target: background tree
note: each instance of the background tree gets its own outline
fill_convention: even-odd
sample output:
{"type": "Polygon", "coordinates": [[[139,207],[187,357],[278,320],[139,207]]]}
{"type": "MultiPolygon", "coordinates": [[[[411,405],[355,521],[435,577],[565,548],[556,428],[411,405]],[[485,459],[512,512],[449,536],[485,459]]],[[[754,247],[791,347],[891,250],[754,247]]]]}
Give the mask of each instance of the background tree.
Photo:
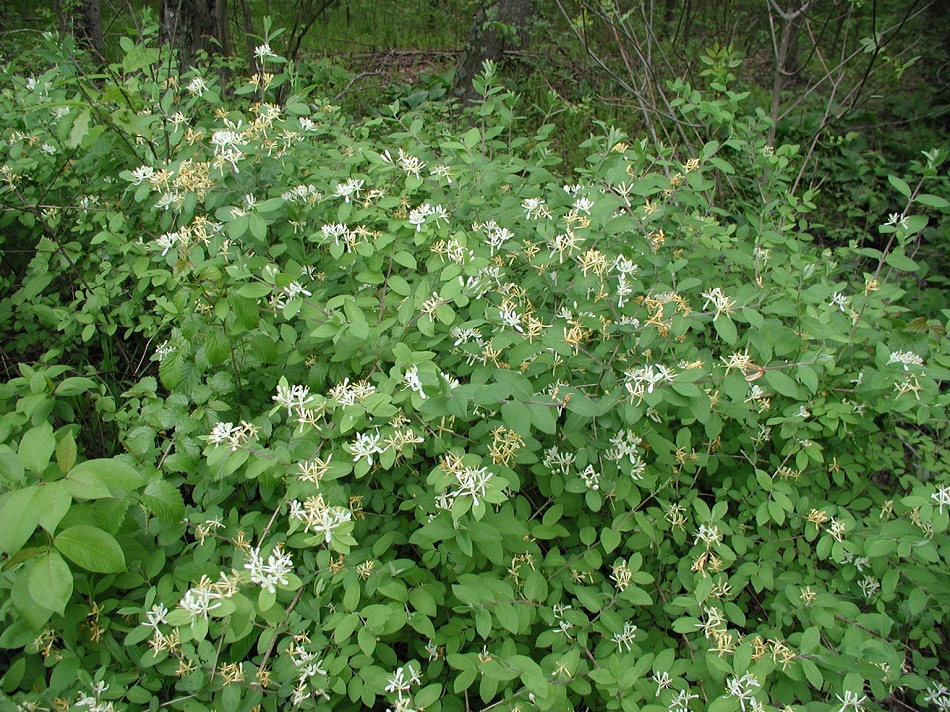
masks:
{"type": "Polygon", "coordinates": [[[456,69],[452,90],[453,95],[465,104],[477,97],[471,81],[481,70],[483,63],[487,60],[498,62],[507,50],[523,46],[527,35],[527,26],[534,13],[533,0],[498,0],[491,4],[483,2],[477,14],[456,69]]]}
{"type": "Polygon", "coordinates": [[[163,0],[161,10],[161,27],[163,40],[180,51],[179,58],[182,69],[193,66],[199,53],[213,51],[216,43],[218,51],[224,52],[229,46],[226,0],[163,0]]]}

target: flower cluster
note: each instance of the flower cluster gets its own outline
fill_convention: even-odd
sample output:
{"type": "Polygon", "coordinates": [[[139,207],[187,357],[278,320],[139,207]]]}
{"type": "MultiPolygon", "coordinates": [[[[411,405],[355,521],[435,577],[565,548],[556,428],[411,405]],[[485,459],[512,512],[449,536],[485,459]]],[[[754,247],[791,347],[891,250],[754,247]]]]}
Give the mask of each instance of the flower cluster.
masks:
{"type": "Polygon", "coordinates": [[[287,575],[293,571],[293,563],[291,555],[283,550],[282,544],[278,544],[274,549],[265,562],[260,554],[260,547],[251,547],[248,552],[248,558],[244,566],[250,573],[250,580],[269,592],[274,593],[278,584],[283,585],[288,585],[287,575]]]}
{"type": "Polygon", "coordinates": [[[904,370],[907,371],[910,365],[923,366],[924,364],[923,359],[918,355],[909,351],[898,351],[891,353],[887,363],[892,364],[896,363],[903,365],[904,370]]]}
{"type": "Polygon", "coordinates": [[[711,305],[715,311],[714,321],[718,319],[722,314],[730,315],[736,303],[733,299],[725,295],[718,286],[701,294],[705,301],[703,309],[707,311],[711,305]]]}
{"type": "Polygon", "coordinates": [[[242,420],[238,427],[229,422],[220,422],[216,424],[206,439],[211,445],[219,445],[224,444],[229,446],[233,452],[248,442],[255,439],[260,431],[257,425],[242,420]]]}
{"type": "Polygon", "coordinates": [[[395,712],[408,712],[411,708],[411,687],[414,685],[421,685],[421,678],[416,670],[411,665],[397,668],[389,677],[384,690],[389,693],[395,693],[397,697],[395,712]]]}
{"type": "Polygon", "coordinates": [[[352,520],[353,516],[351,511],[343,507],[327,505],[322,495],[318,494],[307,498],[302,502],[294,499],[290,505],[290,518],[304,523],[304,532],[311,532],[324,537],[324,542],[329,544],[336,529],[343,524],[352,520]]]}
{"type": "Polygon", "coordinates": [[[627,369],[624,374],[624,387],[629,394],[631,403],[639,403],[648,394],[652,393],[657,386],[673,382],[676,374],[674,370],[662,364],[650,364],[644,367],[627,369]]]}
{"type": "Polygon", "coordinates": [[[726,686],[727,695],[737,698],[743,712],[746,710],[746,705],[749,704],[749,709],[756,712],[765,708],[754,696],[754,691],[762,686],[759,681],[752,673],[746,673],[739,677],[733,677],[728,680],[726,686]]]}
{"type": "Polygon", "coordinates": [[[302,385],[297,385],[289,386],[283,378],[277,388],[277,394],[271,398],[278,404],[278,407],[286,407],[288,418],[292,415],[295,410],[303,409],[306,405],[315,399],[309,393],[309,388],[302,385]]]}

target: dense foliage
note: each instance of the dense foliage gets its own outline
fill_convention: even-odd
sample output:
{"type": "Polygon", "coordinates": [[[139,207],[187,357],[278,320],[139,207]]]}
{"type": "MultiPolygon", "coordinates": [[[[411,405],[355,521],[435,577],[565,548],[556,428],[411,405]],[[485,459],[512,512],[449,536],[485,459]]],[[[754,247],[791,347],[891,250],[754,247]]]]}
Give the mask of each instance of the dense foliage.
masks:
{"type": "Polygon", "coordinates": [[[127,41],[109,82],[84,78],[53,36],[45,38],[48,72],[4,75],[0,151],[4,359],[20,363],[0,389],[0,694],[30,710],[73,705],[93,709],[388,709],[861,710],[897,703],[948,709],[950,454],[946,448],[950,312],[919,287],[930,269],[913,254],[947,200],[926,190],[944,164],[941,150],[922,156],[918,176],[890,176],[891,206],[869,241],[827,249],[808,223],[815,195],[792,193],[799,149],[766,144],[769,120],[725,87],[706,95],[680,81],[669,86],[675,110],[708,133],[697,159],[605,127],[582,145],[588,159],[567,182],[550,148],[550,125],[526,135],[490,65],[477,82],[484,99],[461,126],[395,105],[385,117],[356,122],[307,89],[265,41],[257,50],[262,71],[227,98],[211,72],[177,75],[158,49],[127,41]]]}

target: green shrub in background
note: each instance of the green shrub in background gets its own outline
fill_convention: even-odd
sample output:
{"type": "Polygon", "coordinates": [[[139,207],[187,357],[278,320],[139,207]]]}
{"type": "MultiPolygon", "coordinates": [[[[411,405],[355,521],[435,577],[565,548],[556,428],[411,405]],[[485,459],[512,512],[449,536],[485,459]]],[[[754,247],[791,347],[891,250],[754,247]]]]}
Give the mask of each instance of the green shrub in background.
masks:
{"type": "MultiPolygon", "coordinates": [[[[29,250],[0,304],[6,359],[28,361],[0,389],[0,603],[3,699],[27,709],[385,709],[861,710],[898,702],[946,710],[950,481],[947,446],[948,310],[917,313],[907,294],[929,267],[912,259],[930,210],[945,210],[947,201],[893,176],[893,214],[882,216],[879,247],[821,248],[809,232],[813,196],[789,194],[798,149],[764,145],[761,117],[743,115],[741,95],[707,97],[679,84],[677,109],[715,136],[690,160],[609,129],[585,143],[589,158],[565,186],[549,148],[549,128],[524,136],[490,65],[478,82],[484,100],[461,129],[422,111],[355,123],[298,85],[299,77],[263,44],[257,51],[265,71],[225,101],[209,72],[173,76],[159,50],[130,44],[106,82],[76,75],[51,38],[47,56],[58,73],[5,77],[1,199],[4,250],[29,250]],[[286,105],[266,101],[285,83],[286,105]]],[[[935,175],[945,153],[925,157],[935,175]]]]}

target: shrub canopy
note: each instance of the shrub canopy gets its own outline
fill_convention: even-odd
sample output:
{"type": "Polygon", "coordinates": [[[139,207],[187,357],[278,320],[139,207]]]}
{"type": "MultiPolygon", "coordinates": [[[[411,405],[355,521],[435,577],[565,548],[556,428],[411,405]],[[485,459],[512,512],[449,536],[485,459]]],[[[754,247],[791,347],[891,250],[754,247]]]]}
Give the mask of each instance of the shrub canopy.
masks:
{"type": "Polygon", "coordinates": [[[915,244],[946,201],[921,189],[943,160],[935,151],[916,187],[895,176],[895,212],[865,246],[823,248],[809,219],[813,196],[788,193],[798,148],[764,145],[764,118],[744,110],[742,94],[706,96],[678,83],[677,110],[708,127],[709,141],[692,158],[606,128],[583,145],[590,158],[566,184],[551,150],[550,126],[525,134],[490,66],[477,82],[484,100],[459,128],[431,108],[356,122],[300,86],[280,58],[264,56],[264,73],[226,100],[210,74],[168,75],[159,50],[129,43],[111,81],[91,83],[50,47],[57,68],[31,78],[8,72],[2,94],[2,240],[30,257],[8,280],[0,314],[20,375],[0,385],[0,503],[2,693],[20,704],[50,705],[55,698],[92,709],[269,709],[608,709],[641,710],[874,709],[894,698],[945,707],[950,491],[945,440],[950,349],[943,329],[950,313],[914,310],[915,244]],[[285,105],[267,102],[282,83],[290,88],[285,105]]]}

